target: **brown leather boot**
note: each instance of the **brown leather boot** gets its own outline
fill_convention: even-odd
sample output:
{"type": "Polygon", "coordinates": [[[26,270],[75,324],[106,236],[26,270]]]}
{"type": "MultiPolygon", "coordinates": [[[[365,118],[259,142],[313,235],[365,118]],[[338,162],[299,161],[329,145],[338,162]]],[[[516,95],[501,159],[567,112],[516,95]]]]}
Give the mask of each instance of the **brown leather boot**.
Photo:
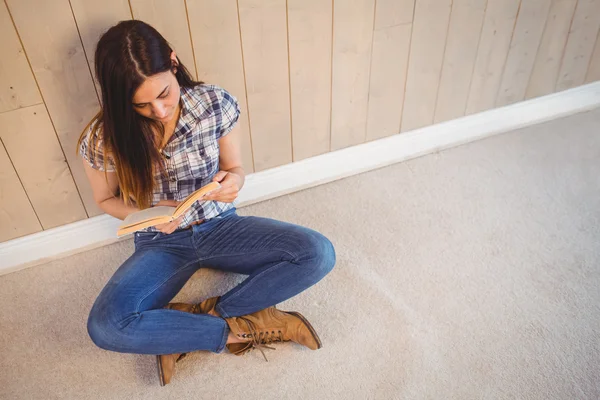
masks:
{"type": "MultiPolygon", "coordinates": [[[[220,315],[215,309],[216,304],[220,297],[219,296],[207,299],[201,303],[194,305],[191,311],[186,310],[191,305],[183,303],[170,303],[174,306],[181,310],[196,313],[211,313],[215,314],[220,317],[220,315]]],[[[243,355],[254,348],[253,344],[250,342],[246,343],[237,343],[227,344],[226,346],[229,352],[232,354],[239,356],[243,355]]],[[[271,308],[276,308],[276,306],[272,306],[271,308]]],[[[183,358],[185,354],[180,358],[179,359],[183,358]]]]}
{"type": "Polygon", "coordinates": [[[277,342],[283,342],[292,341],[307,347],[312,350],[316,350],[322,347],[322,343],[315,330],[305,317],[296,312],[283,312],[272,307],[252,314],[225,319],[232,333],[238,337],[244,339],[248,339],[249,343],[239,343],[227,345],[231,353],[241,355],[254,348],[258,348],[266,359],[265,355],[262,348],[272,348],[265,345],[277,342]]]}
{"type": "MultiPolygon", "coordinates": [[[[185,357],[188,353],[174,353],[176,354],[158,355],[156,356],[158,373],[159,377],[160,385],[164,386],[169,383],[173,375],[176,363],[185,357]]],[[[170,303],[164,308],[173,309],[186,312],[198,314],[203,313],[207,313],[212,310],[213,310],[219,297],[214,297],[205,300],[198,304],[176,303],[170,303]]]]}

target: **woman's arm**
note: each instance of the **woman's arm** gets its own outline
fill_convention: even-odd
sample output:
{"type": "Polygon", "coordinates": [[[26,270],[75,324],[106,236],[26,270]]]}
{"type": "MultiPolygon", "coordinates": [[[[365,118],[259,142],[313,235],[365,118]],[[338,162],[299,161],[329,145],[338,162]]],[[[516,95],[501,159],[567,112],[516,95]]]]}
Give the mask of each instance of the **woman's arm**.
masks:
{"type": "Polygon", "coordinates": [[[136,206],[126,205],[116,194],[118,191],[118,180],[115,172],[105,172],[94,169],[85,161],[83,161],[84,168],[92,189],[95,202],[103,211],[112,216],[122,220],[128,215],[139,210],[136,206]]]}
{"type": "MultiPolygon", "coordinates": [[[[91,168],[88,163],[84,161],[84,168],[93,190],[94,199],[100,208],[108,214],[119,219],[123,220],[130,214],[140,210],[134,206],[126,205],[122,199],[116,196],[118,189],[118,181],[115,172],[107,172],[106,177],[104,172],[91,168]]],[[[177,219],[171,222],[164,224],[156,225],[155,228],[164,233],[170,234],[180,225],[183,219],[184,214],[177,219]]],[[[171,200],[161,200],[155,206],[162,205],[176,207],[180,202],[171,200]]]]}
{"type": "Polygon", "coordinates": [[[206,199],[224,202],[232,202],[237,198],[239,191],[243,187],[245,180],[245,173],[242,167],[239,125],[236,126],[225,136],[218,140],[220,149],[219,156],[219,164],[220,170],[212,180],[220,183],[222,187],[218,190],[214,191],[207,196],[206,199]]]}

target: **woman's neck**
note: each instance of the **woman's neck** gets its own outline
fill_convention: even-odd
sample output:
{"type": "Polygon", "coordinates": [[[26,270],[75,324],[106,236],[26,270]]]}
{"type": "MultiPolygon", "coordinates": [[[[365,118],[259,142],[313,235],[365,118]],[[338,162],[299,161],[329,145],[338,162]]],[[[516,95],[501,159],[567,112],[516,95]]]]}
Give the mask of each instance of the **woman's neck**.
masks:
{"type": "Polygon", "coordinates": [[[160,147],[161,151],[165,147],[174,133],[180,116],[181,106],[180,108],[180,101],[177,105],[177,108],[171,121],[170,121],[163,125],[164,131],[164,135],[160,147]]]}

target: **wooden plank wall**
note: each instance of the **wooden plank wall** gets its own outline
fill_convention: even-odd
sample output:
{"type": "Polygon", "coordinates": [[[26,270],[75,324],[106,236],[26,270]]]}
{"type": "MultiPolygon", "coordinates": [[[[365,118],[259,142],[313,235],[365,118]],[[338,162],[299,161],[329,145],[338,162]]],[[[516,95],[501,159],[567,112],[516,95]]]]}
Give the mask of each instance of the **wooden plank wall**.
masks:
{"type": "Polygon", "coordinates": [[[250,174],[335,150],[600,80],[600,0],[121,0],[95,1],[91,0],[4,0],[0,5],[0,48],[5,56],[0,61],[0,242],[99,215],[74,146],[80,132],[100,107],[100,95],[93,75],[95,46],[99,36],[118,21],[134,18],[144,20],[157,28],[173,46],[183,63],[198,79],[225,87],[238,99],[242,113],[240,120],[244,167],[250,174]]]}
{"type": "Polygon", "coordinates": [[[452,4],[452,0],[417,0],[415,6],[409,61],[406,89],[401,127],[401,131],[413,130],[433,123],[437,96],[444,58],[449,23],[452,4]]]}

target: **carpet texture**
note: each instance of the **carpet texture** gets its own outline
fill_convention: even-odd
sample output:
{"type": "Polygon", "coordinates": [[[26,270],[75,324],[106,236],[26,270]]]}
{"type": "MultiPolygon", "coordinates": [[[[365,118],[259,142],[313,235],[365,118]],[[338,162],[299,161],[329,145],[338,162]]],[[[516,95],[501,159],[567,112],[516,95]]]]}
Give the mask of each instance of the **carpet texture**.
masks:
{"type": "MultiPolygon", "coordinates": [[[[239,214],[266,216],[311,227],[327,235],[336,246],[338,262],[333,272],[311,289],[280,305],[280,309],[299,310],[314,324],[325,346],[314,352],[288,342],[267,353],[267,364],[257,350],[243,357],[196,352],[181,361],[171,384],[159,388],[153,356],[112,353],[96,348],[86,334],[86,320],[93,301],[111,275],[134,249],[129,240],[0,277],[0,399],[541,399],[600,399],[600,109],[498,136],[240,209],[239,214]]],[[[223,293],[244,277],[201,269],[192,278],[174,300],[194,302],[223,293]]]]}

